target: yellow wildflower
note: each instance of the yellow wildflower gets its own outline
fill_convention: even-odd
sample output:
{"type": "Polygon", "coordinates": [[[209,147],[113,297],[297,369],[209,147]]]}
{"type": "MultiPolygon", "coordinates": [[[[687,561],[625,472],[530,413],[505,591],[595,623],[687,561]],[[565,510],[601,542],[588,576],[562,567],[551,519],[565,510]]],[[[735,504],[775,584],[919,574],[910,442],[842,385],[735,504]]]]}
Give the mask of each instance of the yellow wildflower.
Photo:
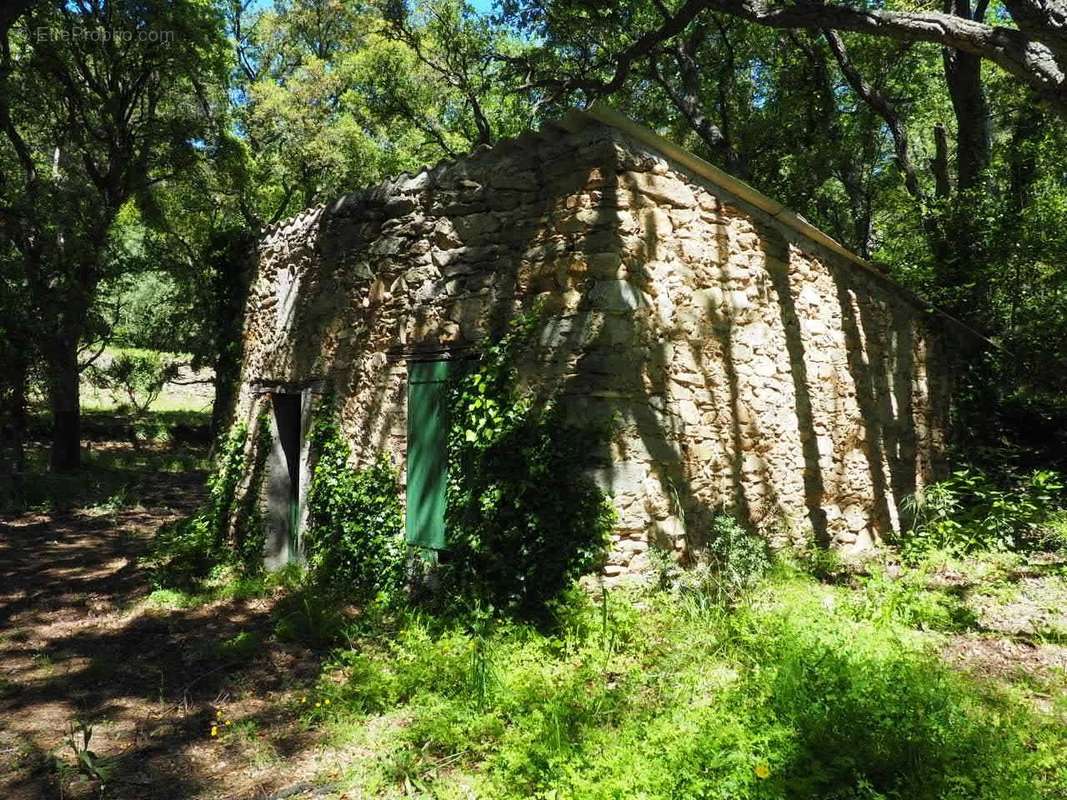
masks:
{"type": "Polygon", "coordinates": [[[327,698],[324,702],[325,705],[329,705],[331,701],[328,699],[327,698]]]}
{"type": "Polygon", "coordinates": [[[212,725],[210,732],[211,737],[216,737],[218,734],[218,729],[217,725],[212,725]]]}
{"type": "Polygon", "coordinates": [[[770,767],[764,762],[762,762],[756,766],[754,771],[757,778],[762,779],[767,779],[770,775],[770,767]]]}

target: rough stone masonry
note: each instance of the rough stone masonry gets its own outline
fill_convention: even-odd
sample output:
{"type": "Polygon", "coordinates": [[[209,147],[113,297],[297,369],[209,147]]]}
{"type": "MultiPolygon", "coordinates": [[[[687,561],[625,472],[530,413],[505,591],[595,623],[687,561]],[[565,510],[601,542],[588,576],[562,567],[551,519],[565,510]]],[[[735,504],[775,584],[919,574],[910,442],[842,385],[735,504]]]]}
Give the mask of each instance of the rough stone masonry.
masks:
{"type": "Polygon", "coordinates": [[[615,437],[595,477],[613,498],[620,515],[606,575],[612,578],[647,567],[649,547],[663,547],[684,558],[698,549],[714,513],[728,507],[774,539],[823,542],[849,550],[867,547],[898,526],[900,501],[943,469],[952,355],[961,339],[957,324],[933,311],[792,215],[768,213],[770,201],[714,170],[682,165],[677,151],[643,130],[574,112],[565,122],[317,207],[270,229],[259,244],[246,321],[239,417],[252,421],[273,388],[328,387],[338,402],[357,466],[386,451],[399,467],[404,463],[406,359],[421,352],[457,357],[539,299],[551,311],[522,373],[531,388],[559,391],[574,420],[613,419],[615,437]]]}

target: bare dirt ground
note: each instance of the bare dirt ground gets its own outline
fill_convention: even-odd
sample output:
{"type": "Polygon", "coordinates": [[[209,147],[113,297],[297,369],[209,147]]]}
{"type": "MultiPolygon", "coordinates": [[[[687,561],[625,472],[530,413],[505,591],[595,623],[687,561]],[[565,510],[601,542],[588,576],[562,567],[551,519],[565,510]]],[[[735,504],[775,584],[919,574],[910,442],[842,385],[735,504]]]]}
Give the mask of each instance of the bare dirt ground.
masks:
{"type": "Polygon", "coordinates": [[[941,653],[946,662],[979,678],[1023,688],[1026,695],[1037,707],[1048,713],[1067,692],[1067,562],[1062,555],[1038,552],[1014,570],[1007,581],[1001,583],[1001,594],[982,594],[980,586],[970,586],[970,607],[975,615],[974,629],[946,637],[941,653]]]}
{"type": "MultiPolygon", "coordinates": [[[[229,664],[221,643],[242,633],[266,640],[270,632],[270,599],[222,601],[187,610],[161,609],[145,601],[151,590],[138,561],[157,526],[192,510],[201,497],[203,474],[161,473],[141,487],[138,507],[99,515],[82,510],[0,517],[0,799],[17,800],[99,796],[130,799],[270,797],[293,783],[312,743],[289,709],[289,691],[315,678],[319,664],[305,651],[269,642],[256,648],[250,660],[229,664]],[[106,784],[75,769],[75,754],[68,742],[70,727],[81,721],[91,728],[90,745],[107,777],[106,784]]],[[[75,734],[81,744],[85,726],[75,734]]]]}

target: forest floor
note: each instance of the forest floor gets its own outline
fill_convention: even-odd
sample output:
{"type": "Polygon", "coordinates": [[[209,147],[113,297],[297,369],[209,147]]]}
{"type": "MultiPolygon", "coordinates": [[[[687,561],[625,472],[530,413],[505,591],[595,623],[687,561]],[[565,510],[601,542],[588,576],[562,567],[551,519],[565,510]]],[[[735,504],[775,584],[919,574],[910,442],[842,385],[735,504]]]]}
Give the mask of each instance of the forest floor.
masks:
{"type": "MultiPolygon", "coordinates": [[[[337,782],[349,762],[377,758],[365,748],[366,737],[352,737],[348,744],[301,722],[300,702],[321,677],[324,655],[299,644],[278,641],[272,611],[282,590],[209,598],[188,605],[152,588],[140,560],[158,526],[193,511],[203,496],[202,450],[186,446],[182,455],[112,441],[95,445],[97,472],[109,474],[62,502],[0,515],[0,796],[6,800],[35,800],[102,796],[127,800],[254,798],[362,797],[358,790],[345,795],[337,782]]],[[[944,570],[930,578],[949,594],[968,594],[969,622],[956,632],[940,635],[938,649],[952,666],[1023,689],[1035,706],[1047,710],[1062,702],[1067,671],[1067,574],[1063,560],[1042,555],[995,575],[944,570]]]]}
{"type": "Polygon", "coordinates": [[[135,449],[126,441],[93,442],[86,476],[74,482],[28,487],[27,493],[41,499],[37,508],[0,515],[0,798],[7,800],[96,797],[106,776],[107,797],[129,799],[265,797],[272,788],[293,783],[297,758],[314,743],[283,708],[291,688],[315,680],[319,659],[303,647],[282,645],[270,640],[272,596],[218,599],[187,608],[173,606],[165,592],[154,593],[139,562],[160,525],[191,513],[203,498],[204,470],[195,468],[205,454],[202,448],[143,445],[135,449]],[[88,749],[92,764],[79,767],[71,733],[79,749],[88,749]],[[242,649],[241,643],[255,640],[260,646],[242,649]],[[211,736],[214,723],[227,735],[211,736]]]}

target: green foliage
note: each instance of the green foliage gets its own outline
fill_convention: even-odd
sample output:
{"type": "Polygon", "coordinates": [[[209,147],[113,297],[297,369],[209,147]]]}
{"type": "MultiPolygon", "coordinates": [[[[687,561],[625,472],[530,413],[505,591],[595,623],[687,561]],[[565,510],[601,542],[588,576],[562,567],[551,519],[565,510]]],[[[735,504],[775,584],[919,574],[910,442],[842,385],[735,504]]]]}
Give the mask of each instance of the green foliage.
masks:
{"type": "Polygon", "coordinates": [[[103,758],[90,749],[91,741],[93,734],[93,726],[80,720],[69,724],[67,736],[67,743],[73,754],[77,771],[97,781],[102,785],[106,782],[113,768],[111,759],[103,758]]]}
{"type": "Polygon", "coordinates": [[[955,631],[970,628],[976,621],[975,615],[960,596],[932,585],[931,563],[923,562],[913,569],[897,570],[896,576],[888,569],[876,564],[870,565],[870,574],[861,579],[862,592],[855,606],[857,617],[884,626],[899,625],[927,630],[955,631]]]}
{"type": "MultiPolygon", "coordinates": [[[[139,267],[123,232],[123,214],[135,206],[151,219],[155,187],[190,169],[203,157],[201,145],[211,130],[202,89],[224,84],[227,47],[219,8],[208,0],[174,3],[152,0],[148,2],[102,2],[55,5],[25,4],[25,14],[12,16],[10,32],[4,25],[5,66],[0,89],[0,115],[9,120],[0,148],[4,174],[13,177],[0,188],[0,203],[21,226],[19,235],[5,235],[0,260],[17,253],[19,295],[25,298],[19,336],[32,331],[52,402],[77,413],[78,352],[81,346],[101,339],[107,325],[98,290],[102,281],[127,274],[139,267]],[[129,33],[119,46],[108,36],[34,36],[40,30],[129,33]]],[[[55,467],[71,471],[80,466],[76,424],[56,427],[55,467]]]]}
{"type": "Polygon", "coordinates": [[[151,405],[159,396],[166,385],[177,377],[181,366],[179,362],[158,352],[157,351],[123,351],[115,356],[103,367],[90,367],[89,380],[94,386],[111,392],[118,404],[128,403],[139,417],[145,415],[151,405]]]}
{"type": "Polygon", "coordinates": [[[405,585],[407,548],[402,535],[403,519],[395,471],[384,456],[366,468],[356,470],[349,466],[349,450],[335,418],[327,414],[316,421],[312,434],[312,448],[317,458],[308,495],[309,522],[304,541],[310,568],[323,582],[335,587],[339,595],[363,601],[379,597],[396,599],[402,595],[405,585]]]}
{"type": "Polygon", "coordinates": [[[257,424],[256,462],[250,465],[248,457],[248,427],[242,423],[234,423],[218,451],[215,468],[208,480],[208,498],[202,509],[193,516],[161,527],[152,543],[147,561],[152,574],[153,583],[159,588],[192,588],[218,565],[233,565],[245,573],[256,573],[262,565],[263,530],[258,511],[258,497],[269,440],[269,427],[265,416],[261,416],[257,424]],[[236,503],[237,489],[250,470],[251,474],[242,504],[236,503]],[[228,547],[232,525],[236,538],[234,547],[228,547]]]}
{"type": "Polygon", "coordinates": [[[342,592],[333,591],[305,575],[280,601],[273,611],[275,621],[274,634],[282,641],[299,642],[311,648],[324,648],[339,643],[351,621],[337,596],[342,592]]]}
{"type": "Polygon", "coordinates": [[[234,663],[247,661],[251,659],[260,648],[262,643],[260,636],[253,632],[247,631],[242,631],[235,636],[218,643],[216,650],[218,658],[222,662],[234,663]]]}
{"type": "Polygon", "coordinates": [[[721,513],[714,518],[708,549],[708,556],[713,574],[714,591],[723,602],[731,602],[753,588],[758,580],[770,569],[771,563],[766,543],[763,538],[745,530],[732,515],[721,513]]]}
{"type": "Polygon", "coordinates": [[[400,720],[356,772],[363,792],[388,795],[392,785],[413,787],[427,796],[547,797],[598,798],[897,798],[972,800],[1055,797],[1067,778],[1063,730],[1050,718],[949,670],[895,616],[871,622],[837,591],[798,576],[778,573],[773,581],[739,599],[733,611],[697,606],[661,592],[597,604],[578,594],[557,612],[561,627],[549,632],[521,624],[481,625],[478,618],[443,622],[416,616],[394,618],[388,628],[367,629],[338,654],[302,708],[308,724],[336,726],[377,713],[400,720]]]}
{"type": "Polygon", "coordinates": [[[1019,730],[1011,731],[1009,721],[999,719],[998,702],[976,709],[981,697],[960,683],[932,658],[896,646],[865,630],[828,629],[824,626],[799,626],[786,622],[756,647],[776,667],[767,689],[768,703],[776,718],[796,732],[796,744],[785,767],[787,783],[793,796],[909,797],[913,798],[1011,796],[1028,782],[1012,759],[1024,757],[1019,746],[1019,730]]]}
{"type": "Polygon", "coordinates": [[[685,569],[676,561],[671,552],[656,547],[650,550],[651,561],[657,575],[657,584],[660,589],[671,591],[690,607],[705,609],[730,607],[750,592],[771,569],[772,563],[766,541],[760,536],[745,530],[733,515],[724,510],[713,517],[707,548],[700,562],[685,569]]]}
{"type": "MultiPolygon", "coordinates": [[[[113,301],[118,307],[118,314],[112,330],[113,342],[124,347],[179,353],[192,352],[196,347],[195,333],[204,323],[204,307],[195,302],[201,298],[189,297],[188,287],[182,285],[171,271],[163,271],[157,268],[144,271],[107,284],[102,287],[101,302],[113,301]]],[[[154,233],[149,233],[138,246],[138,253],[147,264],[171,266],[167,253],[160,253],[154,233]]],[[[135,232],[140,232],[144,223],[142,219],[134,217],[123,221],[135,232]]]]}
{"type": "Polygon", "coordinates": [[[983,550],[1000,551],[1029,549],[1042,542],[1062,505],[1064,485],[1058,473],[1040,469],[1006,487],[996,482],[987,474],[972,467],[955,471],[947,480],[929,485],[905,502],[904,509],[912,519],[902,542],[906,553],[922,553],[937,549],[960,553],[983,550]]]}
{"type": "Polygon", "coordinates": [[[218,470],[208,482],[215,520],[226,520],[216,534],[220,541],[224,541],[228,525],[233,534],[233,550],[228,560],[239,568],[244,576],[255,575],[262,571],[266,529],[262,515],[261,494],[266,472],[266,461],[273,445],[271,429],[265,409],[258,418],[255,431],[256,439],[252,452],[253,461],[247,462],[248,451],[243,447],[240,460],[232,453],[230,442],[223,454],[226,470],[218,470]],[[237,487],[243,479],[245,486],[240,502],[235,504],[237,487]]]}
{"type": "Polygon", "coordinates": [[[447,519],[449,550],[443,572],[447,579],[447,591],[461,592],[489,607],[537,615],[576,578],[593,568],[602,554],[615,518],[613,508],[586,473],[607,432],[568,424],[562,407],[552,398],[537,398],[531,391],[518,388],[518,364],[536,329],[540,315],[534,313],[515,319],[505,337],[485,348],[476,367],[455,380],[450,393],[449,477],[447,519]]]}

